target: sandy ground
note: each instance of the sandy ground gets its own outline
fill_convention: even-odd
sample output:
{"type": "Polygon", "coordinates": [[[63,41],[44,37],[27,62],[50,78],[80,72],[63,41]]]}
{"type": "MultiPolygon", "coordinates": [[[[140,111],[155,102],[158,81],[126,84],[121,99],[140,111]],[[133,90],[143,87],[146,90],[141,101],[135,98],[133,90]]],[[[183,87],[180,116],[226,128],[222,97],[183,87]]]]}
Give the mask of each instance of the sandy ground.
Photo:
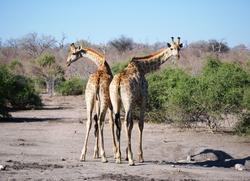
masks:
{"type": "MultiPolygon", "coordinates": [[[[222,180],[250,180],[250,139],[228,134],[217,133],[213,134],[206,131],[182,130],[163,124],[152,124],[146,123],[143,136],[144,163],[137,163],[137,141],[138,139],[137,124],[134,125],[132,143],[135,162],[136,166],[128,166],[128,162],[123,159],[121,164],[116,164],[113,157],[111,137],[109,125],[105,123],[105,148],[108,159],[108,163],[101,163],[100,159],[94,160],[93,157],[94,138],[93,129],[91,130],[86,162],[80,162],[79,159],[85,133],[86,109],[82,96],[58,97],[50,98],[43,96],[45,107],[40,110],[17,111],[12,113],[14,120],[4,121],[0,121],[0,165],[5,166],[5,170],[0,170],[0,180],[112,180],[222,180]],[[233,168],[236,163],[241,163],[246,165],[247,170],[242,171],[238,171],[233,168]]],[[[126,141],[124,130],[122,132],[122,156],[124,156],[126,141]]]]}

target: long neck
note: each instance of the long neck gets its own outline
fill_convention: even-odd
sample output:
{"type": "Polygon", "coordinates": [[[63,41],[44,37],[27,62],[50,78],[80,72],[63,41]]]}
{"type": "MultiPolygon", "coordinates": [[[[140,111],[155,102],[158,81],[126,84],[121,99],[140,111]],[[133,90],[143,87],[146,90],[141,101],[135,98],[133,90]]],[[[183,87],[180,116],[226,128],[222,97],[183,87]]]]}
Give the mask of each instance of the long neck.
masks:
{"type": "Polygon", "coordinates": [[[81,55],[84,57],[88,58],[94,62],[98,67],[104,64],[105,63],[105,59],[104,56],[94,50],[87,48],[88,49],[84,49],[84,54],[82,51],[81,55]]]}
{"type": "Polygon", "coordinates": [[[92,49],[88,48],[83,50],[85,51],[84,52],[86,53],[82,53],[82,56],[88,58],[94,62],[97,66],[98,68],[103,70],[108,74],[112,76],[113,76],[112,73],[111,69],[109,65],[102,54],[99,53],[92,49]]]}
{"type": "Polygon", "coordinates": [[[171,51],[169,48],[165,48],[167,49],[164,49],[151,55],[150,55],[143,57],[135,57],[130,61],[133,62],[138,66],[139,70],[143,72],[145,74],[151,72],[155,70],[158,70],[163,63],[164,63],[172,56],[171,51]]]}

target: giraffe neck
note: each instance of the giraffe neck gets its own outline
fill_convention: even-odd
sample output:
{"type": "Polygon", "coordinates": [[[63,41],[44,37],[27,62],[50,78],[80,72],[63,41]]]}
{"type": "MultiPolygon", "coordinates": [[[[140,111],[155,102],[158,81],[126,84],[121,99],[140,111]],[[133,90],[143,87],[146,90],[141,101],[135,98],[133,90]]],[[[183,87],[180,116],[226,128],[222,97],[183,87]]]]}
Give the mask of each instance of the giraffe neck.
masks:
{"type": "Polygon", "coordinates": [[[150,55],[143,57],[136,57],[132,58],[131,62],[133,62],[138,66],[139,70],[145,74],[151,72],[155,70],[158,70],[163,63],[164,63],[172,56],[171,51],[169,48],[165,48],[151,55],[150,55]]]}
{"type": "Polygon", "coordinates": [[[81,54],[83,58],[84,57],[89,58],[91,60],[98,66],[96,67],[99,67],[105,64],[105,59],[103,55],[94,50],[89,48],[85,48],[81,54]]]}
{"type": "Polygon", "coordinates": [[[81,54],[83,58],[84,57],[89,58],[91,60],[96,64],[99,70],[103,70],[104,71],[108,74],[112,76],[113,76],[112,73],[111,69],[109,65],[105,59],[105,57],[101,54],[94,50],[89,48],[85,48],[81,54]]]}

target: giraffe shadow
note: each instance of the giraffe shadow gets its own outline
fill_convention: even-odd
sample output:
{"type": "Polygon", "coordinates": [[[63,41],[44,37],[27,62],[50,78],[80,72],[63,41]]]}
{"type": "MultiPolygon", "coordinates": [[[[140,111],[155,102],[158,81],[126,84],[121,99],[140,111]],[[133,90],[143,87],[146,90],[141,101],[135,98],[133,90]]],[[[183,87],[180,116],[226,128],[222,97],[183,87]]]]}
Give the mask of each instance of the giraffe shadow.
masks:
{"type": "Polygon", "coordinates": [[[17,118],[11,117],[7,118],[1,118],[0,123],[16,123],[31,122],[40,122],[53,121],[57,121],[62,119],[58,118],[35,118],[19,117],[17,118]]]}
{"type": "Polygon", "coordinates": [[[191,155],[191,159],[194,160],[194,161],[188,162],[190,161],[184,162],[172,162],[162,161],[161,164],[179,165],[182,166],[186,165],[206,167],[215,167],[230,168],[235,166],[235,164],[240,164],[245,165],[246,163],[246,161],[250,161],[250,156],[238,159],[233,158],[231,155],[221,150],[207,149],[206,149],[195,155],[191,155]],[[213,155],[214,160],[199,160],[195,161],[195,156],[196,157],[199,156],[203,156],[203,157],[208,154],[213,155]]]}

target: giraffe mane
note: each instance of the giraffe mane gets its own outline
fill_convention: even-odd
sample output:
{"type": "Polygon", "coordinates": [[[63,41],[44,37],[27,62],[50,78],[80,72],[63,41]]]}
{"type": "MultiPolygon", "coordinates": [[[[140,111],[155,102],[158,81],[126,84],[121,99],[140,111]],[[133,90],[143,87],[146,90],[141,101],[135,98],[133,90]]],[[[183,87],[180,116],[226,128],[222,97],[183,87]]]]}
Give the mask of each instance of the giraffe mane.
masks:
{"type": "Polygon", "coordinates": [[[163,51],[167,50],[164,48],[162,49],[160,49],[160,50],[153,53],[149,55],[138,57],[133,57],[132,60],[143,60],[141,59],[146,60],[151,60],[151,59],[159,57],[163,52],[163,51]]]}
{"type": "Polygon", "coordinates": [[[91,48],[83,48],[87,51],[93,52],[92,53],[97,55],[98,56],[102,59],[104,59],[104,55],[95,50],[91,48]]]}

